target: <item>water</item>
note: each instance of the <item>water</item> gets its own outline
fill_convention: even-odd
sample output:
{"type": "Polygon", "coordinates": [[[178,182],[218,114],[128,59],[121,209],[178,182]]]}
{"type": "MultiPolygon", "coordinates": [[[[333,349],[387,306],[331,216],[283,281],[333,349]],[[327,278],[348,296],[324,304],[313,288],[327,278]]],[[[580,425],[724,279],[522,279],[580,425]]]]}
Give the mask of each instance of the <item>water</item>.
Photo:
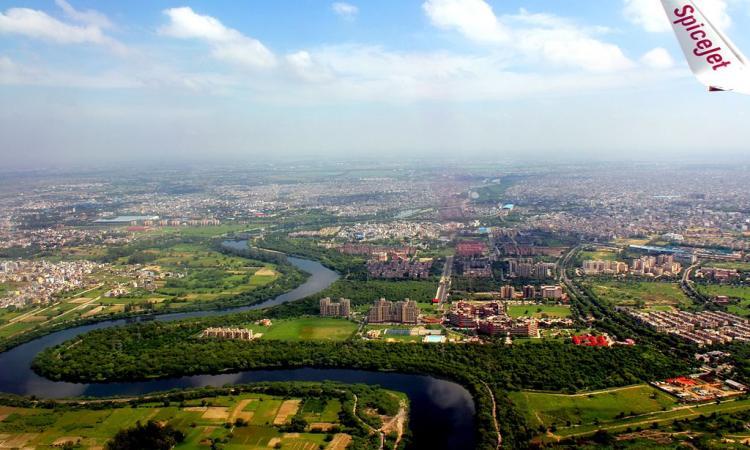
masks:
{"type": "MultiPolygon", "coordinates": [[[[411,403],[410,429],[413,434],[415,447],[438,449],[472,448],[475,441],[474,420],[475,405],[469,392],[458,384],[428,376],[339,369],[260,370],[218,375],[203,375],[146,381],[84,384],[52,381],[39,376],[30,369],[31,362],[40,351],[92,330],[107,328],[133,322],[139,319],[126,319],[98,323],[69,329],[50,334],[14,348],[0,355],[0,391],[21,395],[32,395],[42,398],[133,396],[180,388],[192,388],[204,386],[220,386],[265,381],[330,381],[371,384],[407,393],[411,403]]],[[[267,307],[303,298],[321,291],[338,279],[338,274],[313,261],[289,257],[290,263],[311,274],[310,278],[296,289],[260,304],[223,311],[200,311],[156,316],[153,320],[166,321],[223,314],[267,307]]],[[[224,244],[238,249],[245,247],[246,241],[232,241],[224,244]]]]}

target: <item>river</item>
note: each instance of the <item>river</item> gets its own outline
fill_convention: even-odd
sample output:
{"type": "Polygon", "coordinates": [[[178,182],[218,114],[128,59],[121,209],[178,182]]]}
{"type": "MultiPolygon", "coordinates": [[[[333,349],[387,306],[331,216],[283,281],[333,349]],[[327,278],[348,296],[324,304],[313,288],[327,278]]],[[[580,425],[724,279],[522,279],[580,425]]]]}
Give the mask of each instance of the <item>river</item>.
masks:
{"type": "MultiPolygon", "coordinates": [[[[124,319],[97,323],[59,331],[26,343],[0,354],[0,392],[54,399],[83,396],[92,397],[125,396],[139,395],[179,388],[191,388],[205,386],[220,386],[265,381],[331,381],[377,385],[406,393],[411,401],[410,424],[415,448],[450,449],[474,447],[474,403],[469,392],[458,384],[428,376],[340,369],[326,369],[260,370],[218,375],[202,375],[146,381],[83,384],[51,381],[38,375],[31,370],[31,362],[40,351],[92,330],[122,325],[139,319],[124,319]]],[[[291,291],[259,304],[222,311],[201,311],[160,315],[148,320],[170,321],[194,317],[202,317],[262,308],[300,299],[325,289],[338,279],[339,275],[314,261],[290,257],[289,262],[311,275],[305,283],[291,291]]],[[[246,241],[225,242],[226,246],[236,249],[244,248],[246,241]]]]}

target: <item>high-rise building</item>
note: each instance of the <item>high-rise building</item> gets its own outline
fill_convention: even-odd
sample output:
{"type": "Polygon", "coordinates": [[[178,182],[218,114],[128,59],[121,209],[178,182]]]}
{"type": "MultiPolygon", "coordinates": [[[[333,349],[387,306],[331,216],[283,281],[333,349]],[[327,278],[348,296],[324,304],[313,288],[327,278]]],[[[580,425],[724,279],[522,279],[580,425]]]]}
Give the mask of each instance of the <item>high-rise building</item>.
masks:
{"type": "Polygon", "coordinates": [[[507,285],[505,285],[501,287],[500,292],[501,298],[506,299],[513,299],[515,296],[515,290],[513,286],[507,285]]]}
{"type": "Polygon", "coordinates": [[[349,317],[350,313],[350,303],[351,303],[349,299],[342,298],[336,303],[332,302],[330,298],[327,297],[320,300],[320,315],[324,317],[349,317]]]}
{"type": "Polygon", "coordinates": [[[536,297],[536,290],[535,286],[531,285],[527,285],[523,287],[523,297],[526,299],[532,299],[536,297]]]}
{"type": "Polygon", "coordinates": [[[408,299],[393,303],[382,298],[375,301],[368,314],[368,323],[392,323],[417,324],[419,319],[420,310],[416,302],[408,299]]]}
{"type": "Polygon", "coordinates": [[[561,299],[563,296],[563,290],[562,286],[556,285],[558,286],[541,286],[541,292],[542,298],[547,299],[561,299]]]}

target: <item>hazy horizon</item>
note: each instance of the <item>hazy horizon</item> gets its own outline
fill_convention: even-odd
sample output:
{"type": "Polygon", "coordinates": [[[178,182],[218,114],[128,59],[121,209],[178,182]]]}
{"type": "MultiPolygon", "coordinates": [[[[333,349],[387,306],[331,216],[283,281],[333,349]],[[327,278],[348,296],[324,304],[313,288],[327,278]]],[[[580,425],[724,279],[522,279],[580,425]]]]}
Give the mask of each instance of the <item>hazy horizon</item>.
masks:
{"type": "MultiPolygon", "coordinates": [[[[106,164],[220,161],[283,161],[315,158],[356,160],[412,158],[550,161],[745,161],[750,131],[745,125],[750,108],[748,97],[728,93],[710,94],[692,77],[657,0],[582,2],[471,0],[260,2],[209,1],[102,3],[89,0],[11,0],[0,9],[0,89],[1,156],[5,169],[106,164]]],[[[750,49],[750,37],[741,31],[750,25],[750,3],[744,0],[705,0],[706,11],[741,48],[750,49]]]]}

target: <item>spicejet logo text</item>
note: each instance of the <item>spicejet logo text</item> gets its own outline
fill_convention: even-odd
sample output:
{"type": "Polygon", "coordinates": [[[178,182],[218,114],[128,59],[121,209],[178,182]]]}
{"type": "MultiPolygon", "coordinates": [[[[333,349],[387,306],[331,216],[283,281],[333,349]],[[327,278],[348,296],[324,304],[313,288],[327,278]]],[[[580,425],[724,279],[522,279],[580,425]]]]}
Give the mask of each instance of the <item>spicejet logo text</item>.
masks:
{"type": "Polygon", "coordinates": [[[674,15],[678,18],[672,23],[681,25],[695,43],[695,47],[693,53],[695,56],[705,58],[707,62],[711,65],[714,71],[724,68],[731,65],[731,61],[726,61],[722,53],[723,51],[721,47],[717,47],[710,39],[707,39],[708,35],[704,28],[705,24],[701,23],[693,16],[695,9],[692,5],[687,5],[674,10],[674,15]]]}

